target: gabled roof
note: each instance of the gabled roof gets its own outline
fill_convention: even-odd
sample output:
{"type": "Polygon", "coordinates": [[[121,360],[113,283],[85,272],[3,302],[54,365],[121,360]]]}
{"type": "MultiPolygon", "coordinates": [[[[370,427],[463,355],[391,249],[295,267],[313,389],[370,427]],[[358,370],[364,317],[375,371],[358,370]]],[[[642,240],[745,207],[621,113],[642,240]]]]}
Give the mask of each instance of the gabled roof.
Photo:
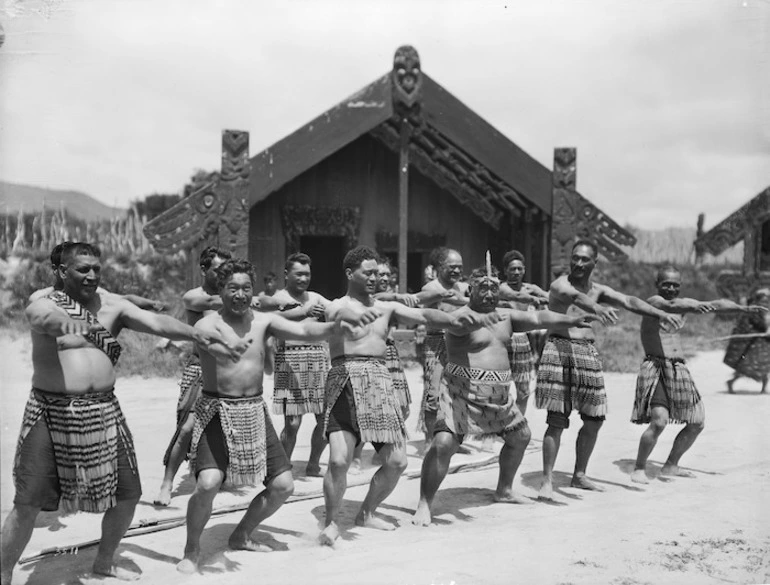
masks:
{"type": "MultiPolygon", "coordinates": [[[[490,224],[497,227],[504,212],[534,208],[551,215],[551,172],[428,76],[421,73],[420,124],[410,142],[410,161],[417,169],[450,193],[490,224]]],[[[296,131],[252,158],[250,205],[255,205],[290,181],[361,136],[368,133],[398,153],[398,126],[400,117],[394,104],[393,75],[388,73],[339,103],[296,131]]]]}
{"type": "Polygon", "coordinates": [[[696,239],[694,244],[697,250],[704,252],[708,252],[713,255],[718,255],[744,239],[750,228],[758,222],[762,222],[770,218],[770,186],[769,186],[710,230],[696,239]]]}

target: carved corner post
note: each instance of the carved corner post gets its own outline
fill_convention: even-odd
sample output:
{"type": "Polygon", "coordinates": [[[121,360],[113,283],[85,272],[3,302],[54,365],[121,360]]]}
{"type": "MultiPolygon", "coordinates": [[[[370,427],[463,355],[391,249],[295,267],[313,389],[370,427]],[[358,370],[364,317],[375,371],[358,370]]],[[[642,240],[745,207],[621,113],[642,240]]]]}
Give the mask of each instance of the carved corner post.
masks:
{"type": "Polygon", "coordinates": [[[399,146],[399,225],[398,250],[399,292],[407,292],[408,243],[409,161],[409,146],[413,132],[419,132],[421,110],[422,86],[423,82],[421,74],[419,55],[413,47],[407,45],[398,48],[395,54],[391,75],[392,97],[394,111],[399,120],[400,141],[399,146]]]}
{"type": "Polygon", "coordinates": [[[222,130],[222,141],[221,179],[218,187],[222,192],[223,209],[222,207],[218,238],[219,246],[228,248],[234,256],[244,259],[248,258],[249,234],[249,192],[251,168],[249,157],[249,132],[234,130],[222,130]]]}
{"type": "Polygon", "coordinates": [[[578,233],[578,213],[576,197],[576,148],[555,148],[554,153],[554,164],[552,176],[551,246],[550,257],[550,267],[551,275],[555,278],[569,271],[570,248],[578,233]]]}

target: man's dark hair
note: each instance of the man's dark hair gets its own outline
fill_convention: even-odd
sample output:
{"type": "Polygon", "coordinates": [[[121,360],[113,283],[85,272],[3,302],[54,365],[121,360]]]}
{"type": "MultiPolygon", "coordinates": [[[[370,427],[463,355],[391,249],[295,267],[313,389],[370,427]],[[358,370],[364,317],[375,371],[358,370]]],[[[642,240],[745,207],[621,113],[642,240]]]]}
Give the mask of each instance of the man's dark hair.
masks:
{"type": "Polygon", "coordinates": [[[358,246],[347,252],[343,261],[343,269],[345,270],[349,269],[353,271],[360,267],[363,261],[372,260],[379,262],[380,257],[375,250],[367,246],[358,246]]]}
{"type": "Polygon", "coordinates": [[[78,255],[91,255],[98,258],[101,258],[101,252],[97,245],[87,242],[65,242],[61,244],[61,249],[59,257],[59,265],[65,264],[78,255]]]}
{"type": "Polygon", "coordinates": [[[249,276],[253,288],[256,282],[256,274],[254,266],[249,262],[245,260],[236,258],[226,260],[216,269],[217,283],[218,290],[222,289],[226,283],[234,274],[243,273],[249,276]]]}
{"type": "Polygon", "coordinates": [[[285,270],[289,272],[295,263],[298,263],[303,265],[312,266],[312,260],[307,254],[301,253],[294,253],[288,256],[285,263],[285,270]]]}
{"type": "Polygon", "coordinates": [[[394,269],[393,265],[392,265],[389,257],[385,255],[380,255],[378,260],[378,264],[386,265],[392,272],[394,269]]]}
{"type": "Polygon", "coordinates": [[[271,271],[268,271],[263,278],[263,282],[267,282],[271,280],[276,280],[277,276],[275,272],[271,271]]]}
{"type": "Polygon", "coordinates": [[[58,267],[61,263],[61,258],[63,249],[73,244],[73,242],[69,241],[64,241],[54,246],[51,252],[50,257],[51,264],[54,269],[58,267]]]}
{"type": "Polygon", "coordinates": [[[200,255],[199,264],[204,271],[209,269],[214,258],[218,257],[224,260],[228,260],[232,258],[231,254],[228,250],[211,246],[209,246],[202,251],[200,255]]]}
{"type": "Polygon", "coordinates": [[[667,273],[672,273],[681,274],[680,270],[675,267],[675,266],[671,264],[667,264],[660,267],[656,275],[656,282],[661,282],[663,276],[667,273]]]}
{"type": "MultiPolygon", "coordinates": [[[[474,269],[471,273],[469,277],[469,282],[477,279],[487,277],[487,270],[486,266],[481,266],[474,269]]],[[[491,271],[492,277],[496,278],[500,275],[498,270],[495,266],[491,266],[491,271]]]]}
{"type": "Polygon", "coordinates": [[[516,250],[510,250],[504,255],[503,260],[503,265],[507,268],[511,261],[517,260],[521,261],[525,266],[526,264],[525,257],[520,251],[516,250]]]}
{"type": "Polygon", "coordinates": [[[586,246],[591,248],[595,259],[598,259],[599,252],[597,244],[593,241],[588,239],[578,239],[572,247],[571,251],[574,252],[575,249],[580,246],[586,246]]]}
{"type": "Polygon", "coordinates": [[[440,246],[435,248],[430,252],[429,256],[429,260],[430,264],[437,268],[446,261],[449,254],[453,250],[445,246],[440,246]]]}

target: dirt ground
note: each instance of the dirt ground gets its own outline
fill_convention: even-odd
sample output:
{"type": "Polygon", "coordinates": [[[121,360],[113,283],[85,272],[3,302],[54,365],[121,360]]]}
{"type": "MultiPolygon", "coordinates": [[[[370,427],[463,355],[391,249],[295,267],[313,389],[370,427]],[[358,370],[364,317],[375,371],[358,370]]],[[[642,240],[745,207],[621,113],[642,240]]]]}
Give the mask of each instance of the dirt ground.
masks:
{"type": "MultiPolygon", "coordinates": [[[[306,416],[295,453],[295,496],[254,534],[274,550],[270,554],[228,551],[226,541],[242,512],[221,513],[211,519],[203,536],[203,566],[200,574],[185,577],[175,570],[185,541],[184,514],[193,483],[185,467],[179,472],[171,507],[157,510],[151,503],[162,477],[161,457],[171,434],[178,388],[175,379],[120,378],[116,389],[135,438],[144,494],[135,514],[135,525],[158,523],[171,529],[125,537],[118,551],[120,563],[142,572],[140,582],[154,584],[344,584],[459,585],[526,583],[563,584],[770,583],[770,442],[765,428],[770,417],[770,395],[760,395],[757,382],[740,381],[735,395],[727,395],[724,383],[729,374],[719,351],[709,351],[691,360],[691,369],[706,401],[706,429],[681,464],[695,473],[696,479],[663,480],[658,473],[679,427],[665,430],[647,468],[654,481],[644,488],[630,482],[629,477],[642,428],[629,423],[635,375],[606,374],[611,413],[600,434],[588,473],[607,489],[604,493],[588,493],[569,487],[578,421],[565,433],[556,467],[556,502],[526,506],[492,503],[498,470],[494,461],[500,442],[470,442],[470,454],[458,455],[436,499],[433,525],[418,529],[409,522],[418,500],[421,436],[416,430],[416,412],[410,418],[409,469],[380,512],[400,526],[392,533],[354,527],[353,520],[374,468],[369,466],[363,475],[350,476],[341,519],[343,534],[334,550],[315,544],[324,510],[320,479],[303,477],[312,423],[306,416]]],[[[17,566],[13,583],[30,585],[91,584],[103,581],[89,574],[96,548],[82,545],[99,537],[99,515],[43,513],[22,559],[33,557],[46,547],[80,547],[79,553],[47,557],[17,566]]],[[[13,488],[11,473],[15,444],[31,376],[29,340],[0,337],[2,396],[0,470],[0,504],[3,520],[12,505],[13,488]]],[[[535,498],[539,484],[545,413],[534,408],[533,398],[528,412],[533,438],[514,485],[523,493],[535,498]]],[[[215,510],[246,504],[256,492],[222,492],[215,501],[215,510]]],[[[412,369],[407,372],[414,398],[421,395],[420,370],[412,369]]],[[[272,378],[266,379],[265,393],[272,394],[272,378]]],[[[368,446],[364,456],[370,459],[373,452],[368,446]]]]}

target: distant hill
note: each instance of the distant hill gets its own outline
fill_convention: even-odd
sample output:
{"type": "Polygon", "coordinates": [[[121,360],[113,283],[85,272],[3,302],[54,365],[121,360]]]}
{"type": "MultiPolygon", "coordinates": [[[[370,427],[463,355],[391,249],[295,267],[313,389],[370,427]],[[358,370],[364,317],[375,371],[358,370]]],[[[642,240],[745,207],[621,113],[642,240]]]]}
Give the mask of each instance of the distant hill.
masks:
{"type": "Polygon", "coordinates": [[[41,187],[9,183],[0,181],[0,214],[16,214],[21,208],[26,213],[36,213],[42,210],[44,202],[47,209],[52,212],[62,204],[70,215],[88,221],[121,217],[126,214],[126,209],[110,207],[100,202],[89,195],[76,191],[57,190],[41,187]]]}

